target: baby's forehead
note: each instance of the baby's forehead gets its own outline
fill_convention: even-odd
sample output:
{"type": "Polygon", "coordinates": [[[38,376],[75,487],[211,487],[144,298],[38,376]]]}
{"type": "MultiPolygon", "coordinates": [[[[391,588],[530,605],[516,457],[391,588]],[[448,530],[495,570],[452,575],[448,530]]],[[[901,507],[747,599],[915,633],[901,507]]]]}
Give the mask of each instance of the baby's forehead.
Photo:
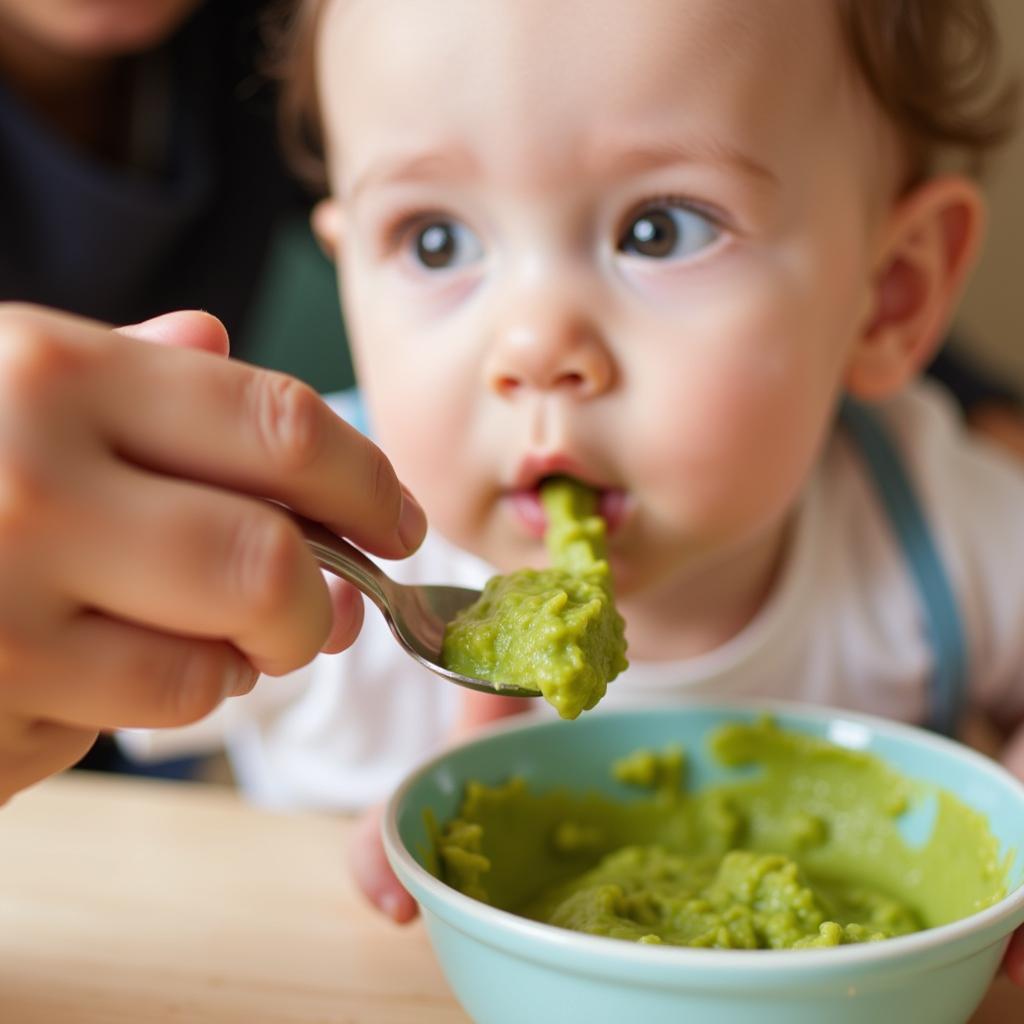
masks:
{"type": "Polygon", "coordinates": [[[851,129],[864,128],[865,115],[832,0],[514,0],[337,0],[328,8],[320,42],[321,91],[329,141],[346,150],[385,131],[463,135],[491,141],[491,152],[511,161],[533,159],[530,149],[550,154],[553,147],[599,145],[602,131],[618,133],[629,124],[640,134],[708,133],[727,148],[755,149],[766,161],[795,156],[819,132],[836,131],[845,118],[851,129]]]}
{"type": "Polygon", "coordinates": [[[583,69],[626,67],[632,75],[654,65],[705,72],[707,91],[726,85],[738,76],[757,79],[761,85],[806,83],[809,77],[833,79],[847,61],[835,0],[531,0],[328,0],[324,10],[321,53],[326,53],[326,64],[341,69],[368,64],[384,83],[408,68],[411,61],[449,70],[456,79],[485,70],[514,76],[544,68],[562,71],[559,87],[569,87],[583,69]],[[382,48],[390,58],[383,65],[376,62],[382,48]]]}

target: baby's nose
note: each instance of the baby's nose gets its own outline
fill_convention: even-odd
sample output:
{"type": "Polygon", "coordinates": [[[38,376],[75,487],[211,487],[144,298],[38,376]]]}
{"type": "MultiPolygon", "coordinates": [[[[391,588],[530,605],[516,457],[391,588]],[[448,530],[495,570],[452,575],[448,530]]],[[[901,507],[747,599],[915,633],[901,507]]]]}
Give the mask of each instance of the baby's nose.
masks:
{"type": "Polygon", "coordinates": [[[589,318],[567,309],[546,305],[531,311],[521,309],[498,327],[486,364],[488,386],[502,397],[513,398],[525,390],[565,392],[566,396],[582,400],[598,396],[610,387],[614,374],[612,357],[599,329],[589,318]]]}

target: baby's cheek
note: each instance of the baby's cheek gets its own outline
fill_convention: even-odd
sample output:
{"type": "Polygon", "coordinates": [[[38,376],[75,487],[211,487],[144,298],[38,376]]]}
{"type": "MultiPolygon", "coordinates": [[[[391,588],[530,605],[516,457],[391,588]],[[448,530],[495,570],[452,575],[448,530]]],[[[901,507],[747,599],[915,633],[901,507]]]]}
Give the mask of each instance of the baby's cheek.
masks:
{"type": "Polygon", "coordinates": [[[466,519],[471,516],[476,488],[469,476],[469,460],[459,443],[460,433],[451,434],[446,428],[445,413],[428,407],[411,394],[403,402],[400,395],[392,394],[373,411],[374,438],[390,459],[401,480],[411,490],[426,512],[430,527],[459,542],[468,529],[466,519]]]}
{"type": "Polygon", "coordinates": [[[750,363],[733,361],[677,373],[669,381],[651,378],[646,389],[652,400],[637,405],[634,421],[638,428],[636,470],[656,488],[659,481],[673,482],[681,500],[695,513],[717,514],[727,518],[776,515],[793,500],[808,475],[828,418],[829,402],[820,383],[810,388],[795,367],[787,366],[784,354],[771,357],[752,356],[750,363]]]}

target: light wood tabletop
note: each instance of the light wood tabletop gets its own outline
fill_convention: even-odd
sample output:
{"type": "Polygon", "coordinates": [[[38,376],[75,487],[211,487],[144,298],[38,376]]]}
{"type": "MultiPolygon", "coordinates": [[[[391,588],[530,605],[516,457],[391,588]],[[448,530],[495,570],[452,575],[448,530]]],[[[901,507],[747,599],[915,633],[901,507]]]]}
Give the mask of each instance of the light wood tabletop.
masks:
{"type": "MultiPolygon", "coordinates": [[[[465,1024],[469,1019],[450,995],[421,926],[396,927],[366,908],[348,881],[344,853],[350,822],[326,815],[272,813],[248,806],[228,788],[201,784],[168,783],[74,773],[48,781],[20,795],[0,811],[0,1020],[5,1024],[405,1024],[465,1024]]],[[[995,986],[973,1024],[1007,1024],[1024,1021],[1024,996],[1003,980],[995,986]]]]}
{"type": "Polygon", "coordinates": [[[81,772],[50,780],[16,797],[0,814],[0,1020],[5,1024],[166,1024],[357,1024],[465,1024],[469,1019],[450,994],[420,924],[400,929],[366,907],[348,881],[344,853],[350,821],[325,815],[272,813],[252,808],[225,787],[116,778],[81,772]]]}

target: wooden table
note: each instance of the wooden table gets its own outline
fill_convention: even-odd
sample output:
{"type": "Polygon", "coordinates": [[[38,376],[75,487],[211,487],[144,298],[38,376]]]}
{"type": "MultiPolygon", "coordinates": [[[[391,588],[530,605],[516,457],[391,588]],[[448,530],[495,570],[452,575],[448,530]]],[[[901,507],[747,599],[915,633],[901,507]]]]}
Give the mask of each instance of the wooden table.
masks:
{"type": "MultiPolygon", "coordinates": [[[[0,812],[0,1021],[6,1024],[364,1024],[465,1024],[468,1020],[449,993],[420,925],[399,929],[366,908],[349,883],[343,856],[350,823],[329,816],[274,814],[247,806],[229,789],[199,784],[188,785],[75,774],[48,781],[19,796],[0,812]]],[[[974,1024],[1008,1024],[1024,1020],[1024,997],[1003,981],[995,987],[974,1024]]]]}
{"type": "Polygon", "coordinates": [[[366,907],[349,883],[344,859],[348,821],[329,816],[275,814],[251,808],[225,787],[123,779],[74,772],[23,793],[0,812],[0,1020],[5,1024],[143,1024],[173,1022],[206,1024],[465,1024],[469,1019],[451,997],[420,925],[400,929],[366,907]]]}

